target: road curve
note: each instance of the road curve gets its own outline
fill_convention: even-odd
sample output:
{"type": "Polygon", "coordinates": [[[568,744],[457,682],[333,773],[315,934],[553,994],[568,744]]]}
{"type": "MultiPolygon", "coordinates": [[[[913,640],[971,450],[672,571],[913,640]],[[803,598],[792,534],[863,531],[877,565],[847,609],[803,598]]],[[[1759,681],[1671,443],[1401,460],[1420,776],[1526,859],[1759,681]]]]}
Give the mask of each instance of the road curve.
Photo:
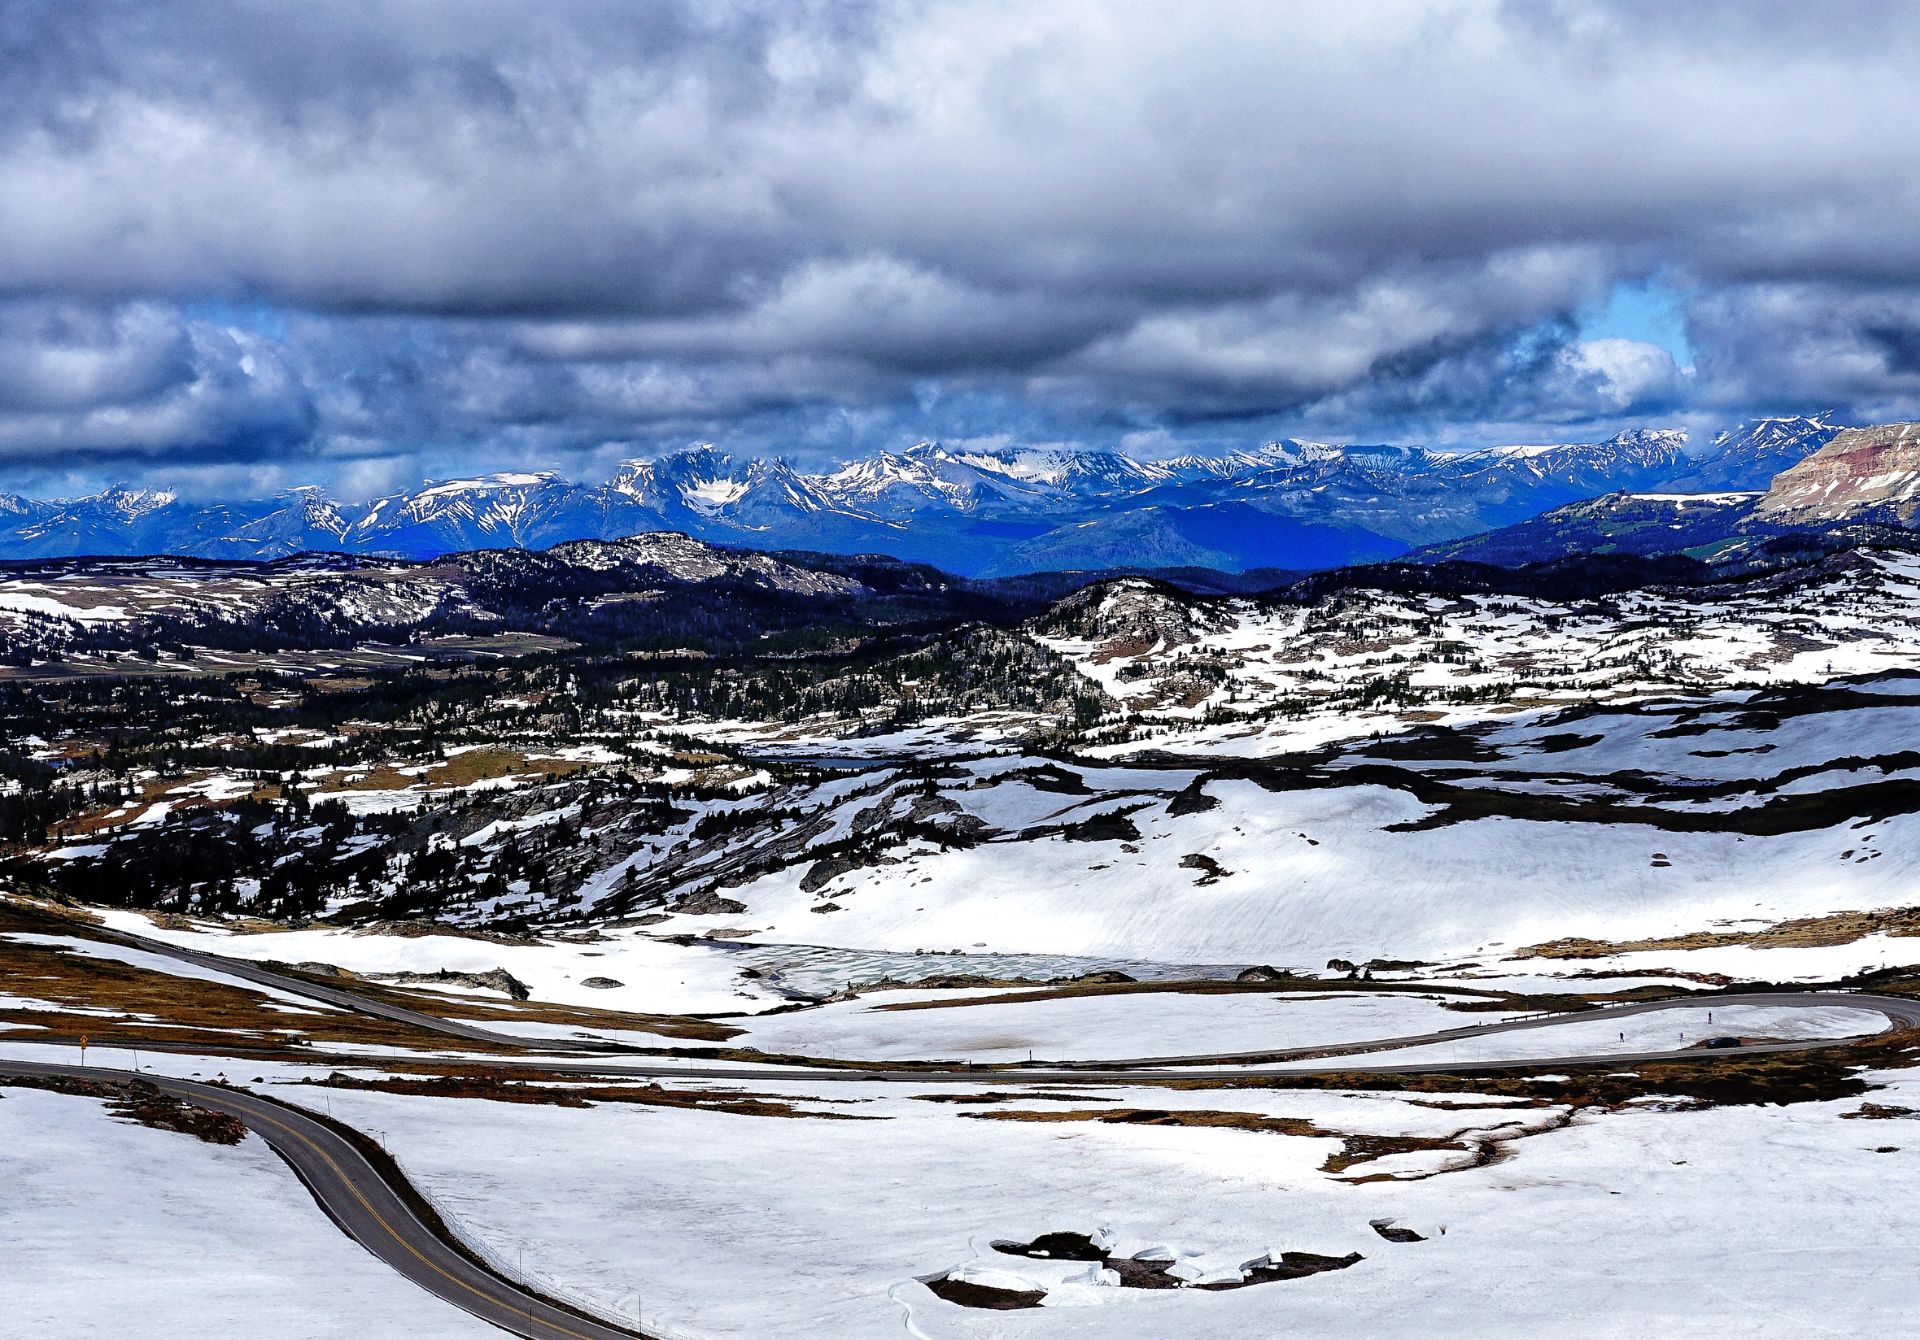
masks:
{"type": "MultiPolygon", "coordinates": [[[[539,1054],[512,1058],[469,1058],[473,1066],[532,1064],[542,1072],[606,1078],[801,1083],[986,1084],[998,1086],[1123,1086],[1209,1079],[1277,1079],[1345,1074],[1453,1074],[1667,1061],[1709,1063],[1747,1056],[1829,1048],[1875,1034],[1745,1044],[1721,1049],[1687,1048],[1571,1054],[1544,1057],[1368,1062],[1366,1054],[1516,1031],[1539,1029],[1673,1009],[1759,1004],[1789,1008],[1839,1006],[1877,1012],[1888,1021],[1878,1032],[1920,1029],[1920,999],[1848,992],[1766,992],[1649,1002],[1291,1052],[1239,1053],[1159,1059],[972,1065],[948,1062],[855,1066],[843,1062],[770,1059],[766,1063],[568,1059],[539,1054]],[[1285,1064],[1288,1056],[1326,1061],[1322,1064],[1285,1064]]],[[[93,1035],[93,1045],[204,1055],[218,1051],[207,1044],[166,1043],[102,1033],[93,1035]]],[[[77,1038],[8,1036],[8,1044],[73,1046],[77,1038]]],[[[315,1063],[343,1059],[322,1051],[302,1059],[315,1063]]],[[[356,1053],[355,1064],[378,1064],[379,1055],[356,1053]]]]}
{"type": "MultiPolygon", "coordinates": [[[[1788,992],[1766,991],[1677,997],[1550,1014],[1502,1022],[1464,1026],[1430,1033],[1373,1039],[1329,1046],[1157,1057],[1117,1062],[1090,1063],[1101,1069],[1261,1063],[1297,1058],[1345,1057],[1596,1020],[1621,1018],[1680,1008],[1711,1010],[1731,1006],[1842,1007],[1877,1011],[1888,1018],[1888,1027],[1920,1028],[1920,999],[1847,992],[1788,992]]],[[[1698,1054],[1693,1048],[1677,1053],[1649,1053],[1638,1059],[1698,1054]]],[[[1721,1054],[1759,1048],[1721,1049],[1721,1054]]],[[[1448,1068],[1464,1068],[1465,1063],[1453,1062],[1448,1068]]]]}
{"type": "MultiPolygon", "coordinates": [[[[294,1170],[322,1208],[352,1238],[413,1283],[461,1309],[510,1332],[537,1340],[633,1340],[648,1333],[613,1326],[561,1308],[458,1250],[441,1227],[427,1223],[414,1209],[396,1170],[379,1166],[330,1124],[290,1106],[243,1090],[157,1075],[137,1076],[183,1101],[237,1118],[273,1148],[294,1170]]],[[[59,1064],[0,1060],[0,1076],[68,1078],[123,1084],[135,1077],[124,1071],[59,1064]]]]}
{"type": "MultiPolygon", "coordinates": [[[[859,1067],[829,1061],[801,1063],[771,1058],[765,1063],[583,1060],[544,1056],[464,1058],[462,1065],[508,1077],[522,1061],[544,1073],[615,1079],[729,1081],[748,1083],[875,1083],[913,1085],[986,1085],[996,1087],[1123,1087],[1210,1080],[1266,1080],[1333,1075],[1446,1074],[1469,1075],[1490,1071],[1555,1069],[1572,1066],[1676,1061],[1709,1064],[1743,1057],[1843,1046],[1871,1033],[1849,1038],[1822,1038],[1746,1045],[1712,1050],[1697,1047],[1654,1051],[1585,1053],[1542,1057],[1475,1060],[1370,1063],[1363,1059],[1307,1065],[1221,1063],[1232,1068],[1202,1069],[1203,1059],[1156,1067],[1124,1060],[1095,1063],[1025,1063],[1004,1066],[945,1063],[859,1067]]],[[[265,1056],[260,1051],[224,1049],[210,1043],[164,1043],[127,1035],[96,1033],[89,1035],[92,1047],[202,1056],[232,1055],[265,1056]]],[[[299,1059],[310,1064],[350,1063],[357,1067],[416,1059],[357,1052],[350,1057],[317,1051],[299,1059]]],[[[77,1037],[6,1035],[5,1045],[75,1047],[77,1037]]],[[[1395,1047],[1456,1040],[1474,1034],[1455,1031],[1396,1042],[1395,1047]]],[[[1831,999],[1788,994],[1771,999],[1784,1006],[1831,1004],[1831,999]]],[[[1879,1011],[1885,997],[1846,996],[1846,1004],[1879,1011]]],[[[1539,1021],[1542,1027],[1597,1018],[1592,1012],[1539,1021]]],[[[1920,1028],[1920,1021],[1889,1014],[1889,1028],[1920,1028]]]]}
{"type": "MultiPolygon", "coordinates": [[[[542,1070],[604,1077],[794,1082],[804,1081],[1013,1086],[1122,1086],[1210,1079],[1278,1079],[1332,1075],[1461,1074],[1506,1070],[1541,1070],[1592,1064],[1615,1065],[1663,1061],[1712,1062],[1747,1056],[1835,1047],[1874,1033],[1847,1038],[1822,1038],[1744,1045],[1720,1049],[1688,1048],[1505,1059],[1368,1063],[1364,1058],[1303,1065],[1239,1064],[1238,1055],[1181,1058],[1171,1063],[1125,1061],[1023,1064],[1007,1067],[850,1068],[831,1065],[682,1065],[558,1061],[541,1063],[542,1070]],[[1194,1067],[1213,1064],[1233,1067],[1228,1070],[1201,1070],[1194,1067]]],[[[1487,1034],[1592,1021],[1619,1013],[1639,1013],[1690,1006],[1763,1003],[1791,1008],[1839,1005],[1882,1013],[1888,1022],[1879,1032],[1920,1028],[1920,1000],[1855,993],[1792,993],[1788,992],[1654,1002],[1503,1024],[1491,1024],[1336,1048],[1298,1051],[1297,1055],[1320,1057],[1425,1045],[1487,1034]]],[[[1265,1053],[1267,1061],[1284,1054],[1265,1053]]]]}
{"type": "MultiPolygon", "coordinates": [[[[1676,1008],[1742,1005],[1845,1006],[1877,1010],[1888,1018],[1888,1028],[1920,1028],[1920,1000],[1864,993],[1783,991],[1689,996],[1328,1046],[1078,1062],[1068,1060],[1003,1068],[914,1069],[900,1072],[807,1065],[777,1070],[640,1064],[553,1063],[555,1068],[623,1077],[897,1079],[973,1081],[988,1073],[1008,1082],[1057,1082],[1067,1078],[1083,1084],[1186,1078],[1180,1067],[1232,1065],[1249,1067],[1247,1074],[1324,1074],[1363,1068],[1376,1073],[1425,1073],[1613,1061],[1704,1060],[1832,1045],[1832,1038],[1704,1051],[1696,1048],[1555,1058],[1315,1067],[1272,1065],[1291,1059],[1346,1057],[1602,1018],[1623,1017],[1676,1008]]],[[[249,961],[186,948],[130,932],[93,928],[98,937],[337,1006],[396,1021],[438,1034],[518,1051],[640,1055],[647,1049],[603,1040],[530,1039],[368,998],[353,991],[283,974],[249,961]]]]}
{"type": "MultiPolygon", "coordinates": [[[[422,1289],[505,1330],[538,1340],[631,1340],[646,1333],[617,1327],[561,1308],[460,1250],[442,1226],[426,1220],[412,1206],[419,1198],[392,1167],[373,1161],[333,1125],[289,1105],[235,1088],[150,1073],[140,1077],[182,1100],[240,1119],[294,1168],[315,1199],[347,1234],[422,1289]]],[[[1071,1065],[988,1067],[853,1068],[831,1065],[723,1065],[534,1058],[543,1070],[606,1077],[776,1083],[989,1084],[995,1086],[1130,1086],[1204,1078],[1281,1079],[1333,1074],[1473,1073],[1671,1060],[1707,1062],[1749,1055],[1837,1046],[1846,1039],[1814,1039],[1728,1048],[1588,1054],[1541,1058],[1379,1063],[1345,1060],[1290,1066],[1272,1064],[1285,1053],[1263,1053],[1263,1065],[1236,1064],[1246,1053],[1071,1065]],[[1192,1069],[1205,1064],[1234,1065],[1225,1075],[1192,1069]]],[[[1293,1054],[1323,1059],[1661,1010],[1712,1005],[1843,1006],[1879,1011],[1890,1029],[1920,1029],[1920,999],[1839,992],[1780,992],[1675,999],[1387,1039],[1293,1054]]],[[[64,1077],[123,1083],[132,1077],[122,1070],[0,1059],[0,1075],[64,1077]]],[[[409,1023],[415,1013],[260,969],[250,980],[331,1000],[337,996],[409,1023]]],[[[172,950],[181,957],[224,972],[247,965],[215,956],[172,950]]],[[[486,1040],[530,1050],[528,1041],[501,1034],[486,1040]]],[[[460,1027],[421,1014],[422,1026],[460,1027]]]]}
{"type": "MultiPolygon", "coordinates": [[[[1472,1061],[1367,1063],[1363,1060],[1316,1066],[1284,1063],[1296,1060],[1345,1058],[1476,1037],[1677,1009],[1748,1005],[1803,1007],[1839,1006],[1875,1010],[1887,1018],[1887,1029],[1920,1029],[1920,999],[1843,991],[1788,991],[1686,996],[1327,1046],[1104,1060],[985,1064],[922,1063],[896,1068],[770,1058],[766,1064],[696,1065],[672,1062],[559,1060],[553,1053],[640,1056],[649,1050],[617,1042],[528,1039],[373,999],[352,991],[277,972],[249,961],[195,950],[128,932],[92,927],[97,937],[332,1005],[396,1021],[431,1032],[521,1053],[551,1070],[622,1078],[781,1081],[948,1083],[1056,1084],[1117,1085],[1198,1078],[1196,1067],[1234,1066],[1234,1075],[1252,1078],[1348,1073],[1414,1074],[1533,1068],[1566,1065],[1677,1060],[1708,1062],[1746,1055],[1821,1048],[1845,1039],[1814,1039],[1707,1050],[1698,1048],[1472,1061]]],[[[156,1051],[207,1050],[98,1035],[100,1045],[126,1045],[156,1051]]],[[[66,1045],[69,1039],[10,1036],[7,1041],[66,1045]]]]}
{"type": "Polygon", "coordinates": [[[374,999],[345,988],[330,986],[279,972],[247,960],[200,951],[134,933],[101,927],[88,927],[94,938],[149,952],[240,979],[360,1013],[395,1021],[448,1037],[518,1050],[584,1051],[622,1053],[638,1049],[607,1041],[534,1040],[374,999]]]}

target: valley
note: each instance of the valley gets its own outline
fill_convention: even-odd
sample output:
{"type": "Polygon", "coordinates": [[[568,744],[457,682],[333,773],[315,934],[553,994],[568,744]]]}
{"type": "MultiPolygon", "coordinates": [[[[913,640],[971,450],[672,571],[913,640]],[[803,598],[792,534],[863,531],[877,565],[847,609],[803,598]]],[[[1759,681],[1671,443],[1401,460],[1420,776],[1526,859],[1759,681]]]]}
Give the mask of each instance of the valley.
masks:
{"type": "Polygon", "coordinates": [[[1404,0],[1010,5],[979,0],[0,3],[0,1340],[1882,1340],[1914,1329],[1920,1180],[1920,250],[1908,219],[1920,170],[1920,5],[1404,0]]]}
{"type": "MultiPolygon", "coordinates": [[[[739,551],[665,535],[427,562],[44,560],[0,578],[13,665],[2,679],[0,1067],[24,1074],[83,1043],[91,1075],[253,1076],[248,1090],[376,1135],[476,1267],[472,1289],[521,1302],[453,1304],[537,1334],[758,1335],[772,1316],[802,1335],[1199,1334],[1268,1317],[1311,1326],[1405,1288],[1436,1289],[1519,1334],[1538,1319],[1485,1296],[1492,1241],[1573,1299],[1583,1286],[1548,1269],[1559,1231],[1578,1231],[1597,1170],[1637,1216],[1657,1203],[1629,1153],[1656,1139],[1687,1169],[1755,1129],[1754,1099],[1784,1100],[1846,1178],[1865,1114],[1907,1108],[1906,996],[1920,997],[1919,925],[1909,905],[1920,795],[1920,565],[1899,545],[1811,552],[1678,574],[1591,558],[1539,569],[1404,563],[1320,575],[1250,594],[1143,576],[993,584],[890,561],[739,551]],[[1092,1266],[1012,1251],[1041,1233],[1089,1234],[1092,1266]],[[809,1165],[777,1194],[750,1167],[809,1165]],[[884,1171],[848,1183],[850,1138],[884,1171]],[[807,1206],[859,1203],[831,1232],[807,1206]],[[585,1230],[645,1205],[624,1235],[585,1230]],[[1206,1186],[1170,1217],[1169,1185],[1206,1186]],[[1543,1208],[1512,1207],[1516,1174],[1543,1208]]],[[[0,1085],[0,1119],[92,1101],[0,1085]]],[[[1613,1232],[1609,1260],[1686,1292],[1613,1232]]],[[[303,1192],[250,1192],[287,1215],[303,1192]]],[[[139,1229],[109,1249],[141,1260],[139,1229]]]]}
{"type": "MultiPolygon", "coordinates": [[[[1756,528],[1766,492],[1605,496],[1409,558],[1306,574],[1175,569],[974,578],[892,558],[724,546],[678,532],[413,558],[310,554],[271,559],[38,558],[0,571],[0,1127],[144,1120],[161,1131],[91,1137],[122,1163],[156,1140],[200,1140],[273,1223],[316,1196],[352,1238],[432,1303],[429,1334],[488,1324],[533,1335],[972,1337],[1212,1334],[1225,1325],[1325,1328],[1358,1309],[1411,1336],[1470,1308],[1492,1334],[1533,1334],[1541,1314],[1495,1284],[1517,1267],[1580,1307],[1591,1280],[1558,1264],[1604,1220],[1602,1267],[1652,1280],[1659,1310],[1702,1306],[1653,1237],[1705,1244],[1712,1197],[1739,1186],[1756,1261],[1768,1233],[1833,1233],[1775,1160],[1796,1149],[1896,1223],[1873,1189],[1904,1147],[1861,1138],[1919,1109],[1920,917],[1912,905],[1920,803],[1920,560],[1900,519],[1834,506],[1812,526],[1756,528]],[[260,1136],[306,1179],[275,1183],[260,1136]],[[1735,1169],[1726,1153],[1759,1139],[1768,1153],[1735,1169]]],[[[188,1222],[193,1192],[160,1177],[143,1220],[104,1239],[119,1274],[188,1307],[152,1270],[155,1233],[225,1260],[236,1245],[188,1222]]],[[[264,1262],[279,1308],[338,1327],[420,1310],[372,1290],[362,1311],[325,1309],[302,1266],[264,1262]]],[[[1794,1318],[1797,1275],[1732,1272],[1794,1318]]],[[[1846,1315],[1867,1325],[1900,1291],[1867,1286],[1846,1315]]],[[[46,1178],[30,1173],[29,1223],[47,1221],[46,1178]]]]}

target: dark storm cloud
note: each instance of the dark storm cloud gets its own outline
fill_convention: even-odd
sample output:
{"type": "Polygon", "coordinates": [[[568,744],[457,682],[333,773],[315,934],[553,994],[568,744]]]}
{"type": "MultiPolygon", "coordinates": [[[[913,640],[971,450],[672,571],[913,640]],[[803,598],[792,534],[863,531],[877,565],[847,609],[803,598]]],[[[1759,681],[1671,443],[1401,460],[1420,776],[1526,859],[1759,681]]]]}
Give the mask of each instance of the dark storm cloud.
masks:
{"type": "Polygon", "coordinates": [[[1731,285],[1700,295],[1689,307],[1689,325],[1702,338],[1698,395],[1702,403],[1734,408],[1766,397],[1796,408],[1852,406],[1860,418],[1913,417],[1920,401],[1920,285],[1880,286],[1812,281],[1731,285]]]}
{"type": "Polygon", "coordinates": [[[977,435],[992,412],[1009,432],[1106,443],[1204,423],[1366,438],[1524,435],[1668,414],[1765,412],[1781,398],[1896,411],[1916,394],[1913,291],[1920,286],[1918,11],[1905,4],[1265,3],[852,4],[188,3],[0,2],[0,452],[245,458],[252,442],[326,461],[606,451],[704,437],[824,453],[920,434],[977,435]],[[1686,295],[1695,373],[1649,343],[1581,336],[1577,316],[1652,275],[1686,295]]]}
{"type": "Polygon", "coordinates": [[[0,456],[37,467],[85,456],[182,459],[237,459],[306,443],[317,426],[310,399],[295,369],[273,342],[155,304],[132,304],[111,308],[29,301],[0,306],[0,456]]]}
{"type": "Polygon", "coordinates": [[[193,381],[197,372],[192,343],[182,325],[152,307],[131,307],[109,312],[41,302],[17,304],[0,310],[0,414],[73,413],[150,400],[193,381]]]}

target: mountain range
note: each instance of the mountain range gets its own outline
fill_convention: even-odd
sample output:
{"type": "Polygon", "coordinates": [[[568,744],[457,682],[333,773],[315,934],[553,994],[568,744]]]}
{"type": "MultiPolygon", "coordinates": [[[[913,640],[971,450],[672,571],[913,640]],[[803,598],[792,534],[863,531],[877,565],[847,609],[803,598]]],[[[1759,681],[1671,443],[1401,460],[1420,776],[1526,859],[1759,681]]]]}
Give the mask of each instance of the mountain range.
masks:
{"type": "Polygon", "coordinates": [[[1815,453],[1842,428],[1820,416],[1745,423],[1695,451],[1681,431],[1639,428],[1598,442],[1503,446],[1467,451],[1285,440],[1245,450],[1148,462],[1105,450],[1032,449],[962,450],[931,443],[865,457],[824,473],[804,473],[775,458],[738,459],[707,445],[624,464],[604,483],[583,486],[549,472],[508,472],[444,481],[360,503],[343,503],[310,486],[255,500],[196,504],[163,489],[118,486],[84,498],[45,500],[0,494],[0,558],[167,554],[209,558],[268,559],[312,550],[412,559],[486,548],[536,549],[567,541],[670,531],[746,548],[885,554],[972,577],[1048,571],[1191,566],[1234,572],[1255,568],[1316,569],[1387,558],[1524,523],[1570,504],[1622,492],[1766,489],[1773,477],[1815,453]]]}
{"type": "Polygon", "coordinates": [[[1908,544],[1920,522],[1920,423],[1893,423],[1841,430],[1774,476],[1764,488],[1705,492],[1616,492],[1562,506],[1509,526],[1420,548],[1410,557],[1423,562],[1457,560],[1511,567],[1583,555],[1683,556],[1717,563],[1845,543],[1908,544]]]}

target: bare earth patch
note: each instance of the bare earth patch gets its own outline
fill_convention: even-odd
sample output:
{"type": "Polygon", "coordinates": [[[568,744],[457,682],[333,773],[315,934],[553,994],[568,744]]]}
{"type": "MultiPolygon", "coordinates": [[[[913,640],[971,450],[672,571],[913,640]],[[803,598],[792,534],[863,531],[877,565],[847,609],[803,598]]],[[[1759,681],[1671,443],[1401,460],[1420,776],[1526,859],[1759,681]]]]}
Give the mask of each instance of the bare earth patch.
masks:
{"type": "Polygon", "coordinates": [[[1675,951],[1742,946],[1758,949],[1824,947],[1848,944],[1875,933],[1895,937],[1920,937],[1920,906],[1862,911],[1851,911],[1787,920],[1768,927],[1739,931],[1701,931],[1671,936],[1612,941],[1570,937],[1521,948],[1514,958],[1598,959],[1628,952],[1675,951]]]}
{"type": "Polygon", "coordinates": [[[143,1080],[133,1079],[121,1083],[75,1078],[12,1076],[0,1078],[0,1087],[33,1088],[71,1095],[105,1100],[112,1114],[151,1128],[191,1135],[207,1143],[231,1146],[239,1143],[248,1135],[247,1127],[239,1119],[190,1104],[143,1080]]]}

